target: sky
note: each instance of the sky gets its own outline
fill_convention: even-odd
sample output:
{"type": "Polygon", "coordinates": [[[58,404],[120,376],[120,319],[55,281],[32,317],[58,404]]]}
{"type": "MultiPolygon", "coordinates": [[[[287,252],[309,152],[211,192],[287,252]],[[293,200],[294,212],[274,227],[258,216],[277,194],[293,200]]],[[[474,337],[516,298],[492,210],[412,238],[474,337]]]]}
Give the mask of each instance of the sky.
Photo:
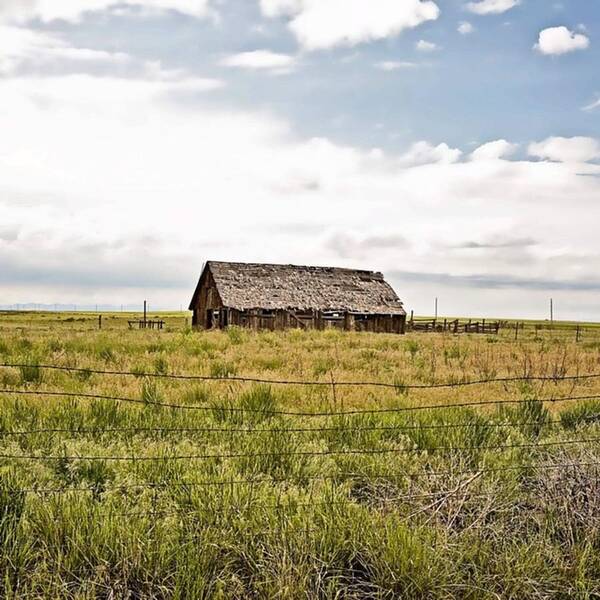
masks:
{"type": "Polygon", "coordinates": [[[552,297],[556,319],[600,320],[600,0],[139,0],[0,0],[0,306],[20,304],[136,305],[147,299],[155,309],[187,306],[205,260],[329,265],[382,271],[407,306],[417,314],[432,314],[436,296],[440,315],[547,318],[552,297]]]}

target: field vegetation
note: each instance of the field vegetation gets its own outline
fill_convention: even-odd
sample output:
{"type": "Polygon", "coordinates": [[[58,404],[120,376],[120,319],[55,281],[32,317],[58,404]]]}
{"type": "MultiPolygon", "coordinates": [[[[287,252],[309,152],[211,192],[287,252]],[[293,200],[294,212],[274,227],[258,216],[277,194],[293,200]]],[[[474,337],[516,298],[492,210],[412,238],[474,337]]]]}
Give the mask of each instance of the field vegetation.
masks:
{"type": "Polygon", "coordinates": [[[589,324],[577,337],[572,328],[528,325],[515,341],[513,329],[502,330],[500,336],[435,334],[384,335],[323,331],[251,332],[235,328],[222,332],[194,332],[184,314],[167,314],[165,331],[129,330],[125,314],[104,315],[100,331],[95,314],[2,313],[0,325],[0,598],[180,598],[342,598],[596,598],[600,596],[600,377],[582,377],[600,373],[600,330],[589,324]]]}

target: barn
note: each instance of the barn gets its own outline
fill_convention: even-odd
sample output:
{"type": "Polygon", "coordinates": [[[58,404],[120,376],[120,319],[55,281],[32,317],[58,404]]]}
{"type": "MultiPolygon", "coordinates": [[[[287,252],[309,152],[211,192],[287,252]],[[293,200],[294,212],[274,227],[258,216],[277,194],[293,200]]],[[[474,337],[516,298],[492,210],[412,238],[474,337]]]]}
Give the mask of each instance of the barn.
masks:
{"type": "Polygon", "coordinates": [[[276,330],[289,328],[320,329],[331,327],[352,331],[405,333],[406,312],[401,301],[380,272],[342,268],[208,261],[204,267],[189,307],[193,314],[193,326],[204,329],[221,328],[234,325],[256,329],[276,330]]]}

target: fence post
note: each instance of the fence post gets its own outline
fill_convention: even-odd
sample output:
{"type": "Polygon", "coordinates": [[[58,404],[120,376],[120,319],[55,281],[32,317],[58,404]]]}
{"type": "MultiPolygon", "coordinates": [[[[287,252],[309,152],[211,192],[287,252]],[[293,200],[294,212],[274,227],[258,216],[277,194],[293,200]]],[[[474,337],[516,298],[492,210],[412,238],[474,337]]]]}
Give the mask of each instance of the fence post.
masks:
{"type": "Polygon", "coordinates": [[[334,411],[338,410],[337,409],[337,401],[336,392],[335,381],[333,373],[333,371],[330,371],[330,375],[332,388],[333,403],[334,407],[334,411]]]}
{"type": "Polygon", "coordinates": [[[577,344],[580,340],[580,325],[578,324],[576,328],[576,342],[577,344]]]}
{"type": "Polygon", "coordinates": [[[101,331],[102,327],[102,315],[99,315],[98,318],[98,327],[101,331]]]}
{"type": "Polygon", "coordinates": [[[515,340],[519,339],[518,338],[518,334],[519,326],[518,320],[515,324],[515,340]]]}

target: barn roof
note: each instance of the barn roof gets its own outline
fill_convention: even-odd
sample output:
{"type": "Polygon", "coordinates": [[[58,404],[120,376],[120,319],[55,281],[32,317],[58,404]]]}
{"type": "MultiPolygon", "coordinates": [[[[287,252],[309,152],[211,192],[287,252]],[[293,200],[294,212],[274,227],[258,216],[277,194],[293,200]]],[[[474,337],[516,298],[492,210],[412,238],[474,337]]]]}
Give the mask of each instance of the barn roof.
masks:
{"type": "MultiPolygon", "coordinates": [[[[366,314],[406,314],[398,297],[381,273],[361,270],[339,268],[269,264],[239,263],[208,261],[204,270],[211,273],[224,306],[240,310],[253,309],[281,309],[335,311],[344,311],[366,314]]],[[[199,282],[190,307],[195,303],[200,286],[199,282]]]]}

